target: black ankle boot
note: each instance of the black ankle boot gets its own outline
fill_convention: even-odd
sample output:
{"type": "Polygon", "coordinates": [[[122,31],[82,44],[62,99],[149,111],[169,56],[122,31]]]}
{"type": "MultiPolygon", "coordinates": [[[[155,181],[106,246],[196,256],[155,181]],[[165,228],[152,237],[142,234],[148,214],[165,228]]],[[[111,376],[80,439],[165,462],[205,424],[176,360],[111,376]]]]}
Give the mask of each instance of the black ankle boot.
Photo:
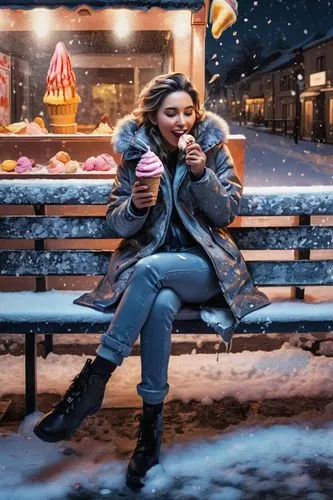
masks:
{"type": "MultiPolygon", "coordinates": [[[[60,402],[35,425],[34,429],[34,433],[41,439],[48,442],[56,442],[67,438],[73,434],[87,415],[91,415],[97,412],[101,406],[104,397],[105,387],[110,375],[97,373],[92,368],[92,360],[88,359],[80,373],[74,378],[69,388],[60,402]]],[[[117,365],[113,365],[114,370],[117,365]]]]}
{"type": "Polygon", "coordinates": [[[163,419],[163,403],[156,405],[148,405],[144,404],[143,416],[138,415],[139,425],[136,435],[138,438],[137,444],[129,463],[126,478],[126,485],[133,489],[140,488],[144,485],[143,479],[149,469],[159,463],[160,450],[163,437],[164,422],[163,419]]]}

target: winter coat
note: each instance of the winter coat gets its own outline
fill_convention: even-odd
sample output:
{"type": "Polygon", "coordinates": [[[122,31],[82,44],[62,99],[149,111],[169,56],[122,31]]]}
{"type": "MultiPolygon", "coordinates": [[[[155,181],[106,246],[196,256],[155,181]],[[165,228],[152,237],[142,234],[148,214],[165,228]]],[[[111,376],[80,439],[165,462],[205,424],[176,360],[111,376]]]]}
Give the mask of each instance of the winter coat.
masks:
{"type": "Polygon", "coordinates": [[[184,155],[179,155],[174,180],[172,187],[167,171],[162,175],[160,188],[156,206],[150,207],[145,215],[139,217],[130,212],[131,188],[136,180],[135,173],[136,166],[143,153],[140,139],[158,155],[159,153],[144,127],[138,127],[133,117],[127,116],[118,122],[112,138],[114,149],[122,154],[122,162],[118,169],[111,193],[106,215],[106,223],[110,231],[110,237],[124,238],[112,255],[107,273],[94,291],[87,293],[76,299],[75,303],[103,311],[109,310],[115,307],[126,287],[135,265],[141,259],[155,253],[164,242],[174,202],[180,217],[188,231],[204,250],[214,266],[221,288],[221,308],[227,303],[230,309],[219,315],[218,309],[202,306],[201,311],[202,319],[213,326],[226,342],[230,342],[233,330],[242,317],[270,303],[267,297],[254,286],[241,254],[226,228],[235,218],[239,210],[242,187],[235,173],[233,162],[226,144],[229,130],[225,121],[216,114],[206,112],[204,120],[197,126],[195,136],[207,158],[205,176],[198,181],[192,181],[184,155]]]}

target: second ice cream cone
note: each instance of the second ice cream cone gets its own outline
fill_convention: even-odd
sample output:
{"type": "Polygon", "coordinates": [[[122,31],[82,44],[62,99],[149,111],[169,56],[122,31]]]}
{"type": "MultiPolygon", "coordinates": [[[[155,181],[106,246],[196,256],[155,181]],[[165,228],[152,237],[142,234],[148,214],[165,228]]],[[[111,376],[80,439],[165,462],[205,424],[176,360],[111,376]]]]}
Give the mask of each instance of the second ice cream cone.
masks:
{"type": "Polygon", "coordinates": [[[225,30],[229,27],[236,22],[237,18],[238,8],[238,4],[236,0],[213,0],[210,11],[210,21],[212,24],[212,34],[215,39],[218,39],[225,30]]]}
{"type": "MultiPolygon", "coordinates": [[[[145,185],[149,187],[147,191],[154,193],[153,194],[156,201],[157,199],[160,183],[160,176],[158,177],[142,177],[138,178],[139,181],[141,185],[145,185]]],[[[154,206],[156,203],[155,201],[154,206]]]]}

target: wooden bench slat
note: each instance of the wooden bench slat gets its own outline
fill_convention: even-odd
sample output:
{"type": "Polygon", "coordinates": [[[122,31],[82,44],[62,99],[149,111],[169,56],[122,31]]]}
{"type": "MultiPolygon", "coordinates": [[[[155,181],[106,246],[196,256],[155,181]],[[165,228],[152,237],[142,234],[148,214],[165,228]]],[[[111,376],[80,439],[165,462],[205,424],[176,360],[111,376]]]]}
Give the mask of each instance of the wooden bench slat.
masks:
{"type": "MultiPolygon", "coordinates": [[[[31,205],[35,204],[58,205],[100,205],[107,204],[113,181],[112,179],[99,179],[93,180],[89,179],[49,180],[29,180],[19,179],[14,181],[0,180],[0,204],[6,204],[31,205]]],[[[257,188],[250,187],[244,189],[239,216],[266,216],[273,215],[277,216],[318,215],[333,215],[333,186],[321,186],[299,187],[291,188],[279,186],[275,187],[257,188]]]]}
{"type": "MultiPolygon", "coordinates": [[[[106,274],[111,252],[106,252],[86,250],[60,250],[46,251],[24,250],[0,250],[0,268],[2,276],[35,276],[50,275],[68,276],[72,275],[83,276],[91,276],[106,274]]],[[[301,260],[299,261],[247,261],[248,267],[255,284],[266,286],[280,286],[325,285],[333,285],[333,260],[315,260],[311,261],[301,260]]]]}
{"type": "MultiPolygon", "coordinates": [[[[69,239],[92,238],[105,239],[112,238],[104,217],[93,217],[89,216],[71,217],[38,216],[16,217],[11,216],[0,218],[0,239],[69,239]]],[[[300,227],[269,227],[247,228],[228,228],[240,249],[247,250],[274,249],[328,249],[333,248],[333,226],[304,226],[300,227]]]]}

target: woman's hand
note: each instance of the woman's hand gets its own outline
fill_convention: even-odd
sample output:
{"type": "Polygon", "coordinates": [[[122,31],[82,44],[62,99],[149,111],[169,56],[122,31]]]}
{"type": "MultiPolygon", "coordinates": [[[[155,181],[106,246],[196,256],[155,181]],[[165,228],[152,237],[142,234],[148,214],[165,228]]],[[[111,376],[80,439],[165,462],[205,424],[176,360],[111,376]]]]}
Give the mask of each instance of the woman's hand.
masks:
{"type": "Polygon", "coordinates": [[[200,145],[197,143],[193,143],[186,148],[186,153],[185,160],[186,164],[190,167],[192,174],[199,177],[203,172],[205,168],[206,164],[206,156],[201,149],[200,145]]]}
{"type": "Polygon", "coordinates": [[[132,189],[132,200],[136,208],[140,209],[142,208],[146,208],[154,205],[155,201],[153,193],[148,191],[148,186],[140,184],[140,181],[136,181],[133,186],[132,189]]]}

